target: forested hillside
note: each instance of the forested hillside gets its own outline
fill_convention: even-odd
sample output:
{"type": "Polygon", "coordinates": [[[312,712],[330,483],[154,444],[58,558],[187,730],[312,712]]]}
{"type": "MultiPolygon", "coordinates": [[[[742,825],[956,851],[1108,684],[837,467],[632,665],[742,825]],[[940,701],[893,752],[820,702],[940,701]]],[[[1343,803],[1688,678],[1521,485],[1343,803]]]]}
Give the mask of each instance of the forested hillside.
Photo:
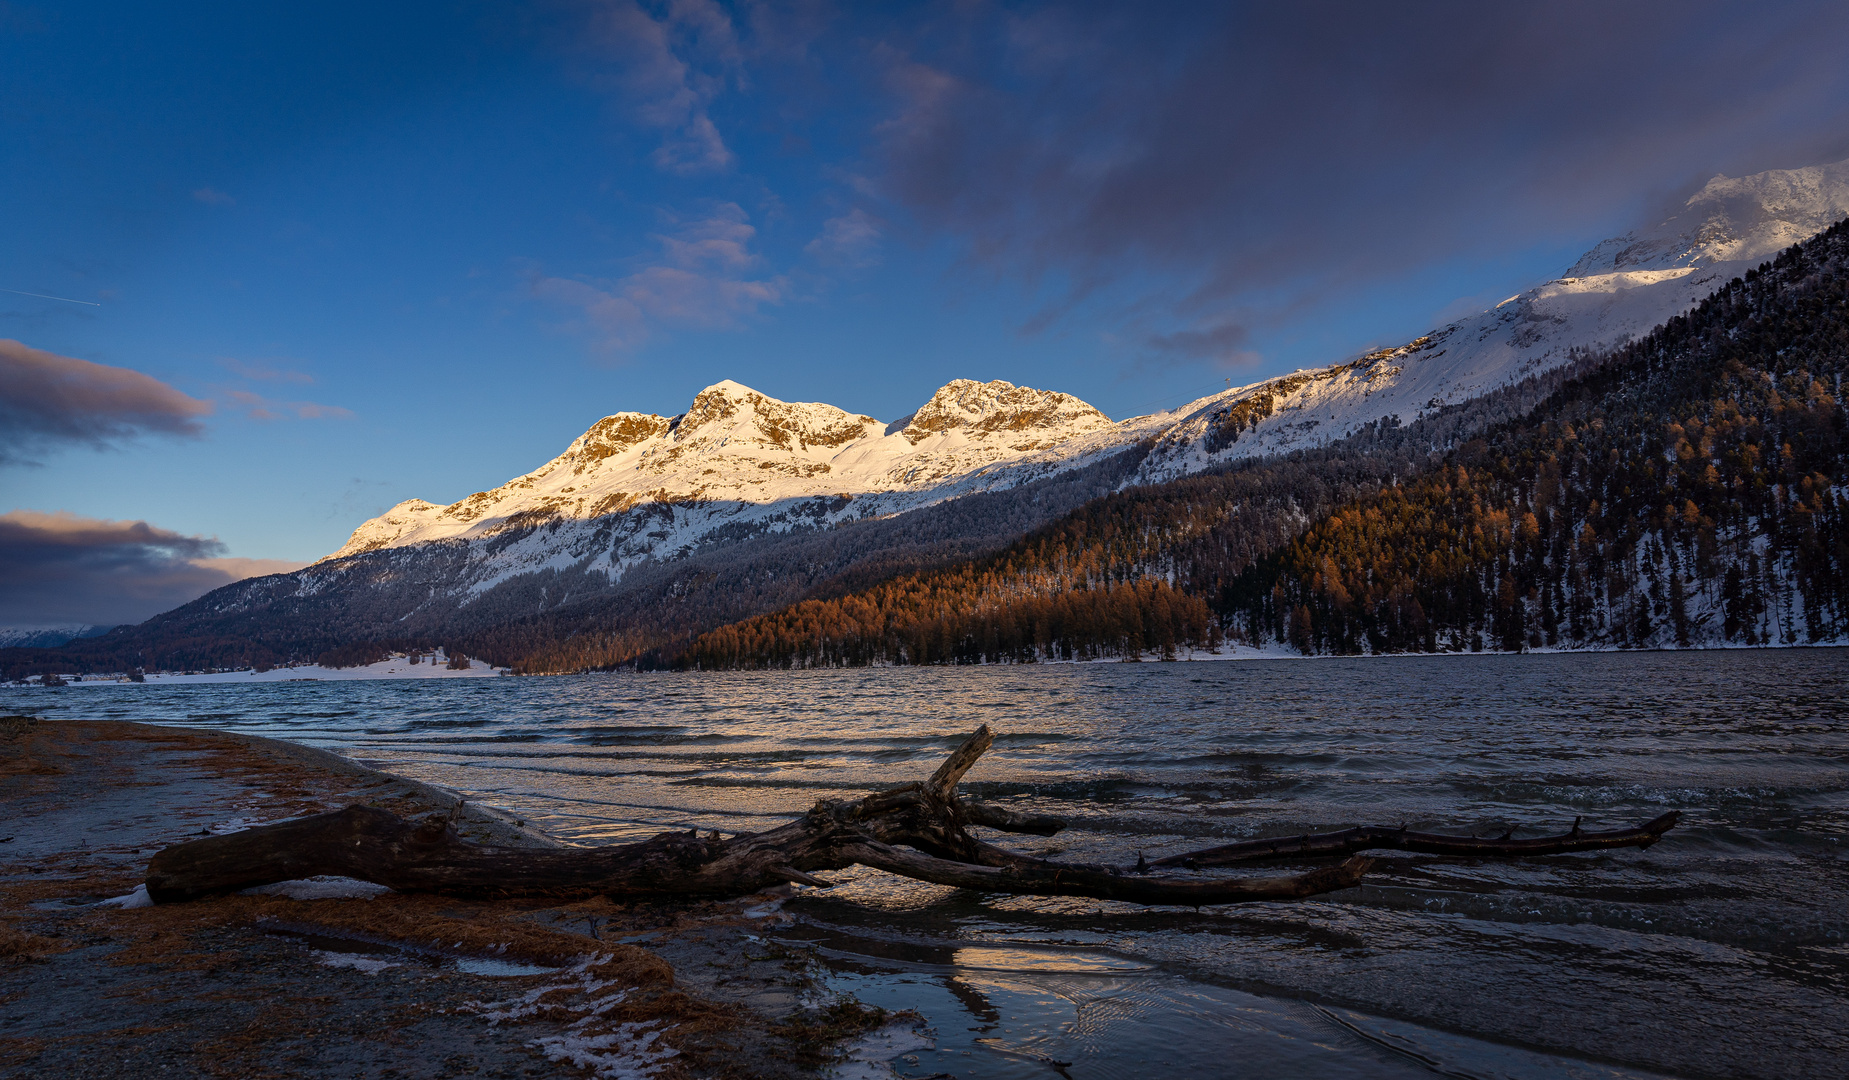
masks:
{"type": "Polygon", "coordinates": [[[1443,468],[1342,509],[1240,576],[1219,596],[1219,608],[1239,636],[1314,652],[1789,644],[1835,640],[1849,628],[1849,533],[1845,532],[1843,376],[1849,355],[1849,227],[1840,226],[1724,288],[1588,377],[1574,382],[1525,421],[1500,427],[1458,448],[1443,468]]]}
{"type": "Polygon", "coordinates": [[[897,579],[850,595],[816,600],[706,633],[672,661],[706,667],[1017,660],[1143,655],[1234,640],[1320,652],[1779,644],[1832,640],[1844,633],[1849,539],[1844,530],[1842,373],[1849,356],[1849,229],[1841,224],[1719,290],[1695,310],[1611,355],[1581,358],[1555,375],[1406,429],[1377,428],[1341,447],[1110,495],[987,558],[897,579]]]}
{"type": "Polygon", "coordinates": [[[992,556],[934,570],[904,574],[856,593],[813,598],[785,610],[707,632],[683,652],[663,651],[641,661],[716,667],[900,663],[1020,661],[1170,653],[1181,648],[1211,648],[1222,637],[1219,598],[1247,570],[1338,508],[1444,462],[1438,449],[1530,409],[1599,360],[1580,356],[1557,370],[1459,406],[1449,407],[1406,427],[1380,423],[1334,445],[1281,458],[1237,463],[1224,471],[1115,492],[1042,527],[992,556]]]}

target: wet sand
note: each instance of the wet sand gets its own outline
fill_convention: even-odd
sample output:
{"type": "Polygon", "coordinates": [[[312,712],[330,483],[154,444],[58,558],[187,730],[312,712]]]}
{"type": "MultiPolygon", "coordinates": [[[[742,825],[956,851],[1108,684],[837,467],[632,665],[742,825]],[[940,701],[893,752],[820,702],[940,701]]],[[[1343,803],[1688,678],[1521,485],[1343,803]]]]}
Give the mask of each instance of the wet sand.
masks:
{"type": "MultiPolygon", "coordinates": [[[[340,880],[301,884],[187,904],[135,906],[151,854],[174,842],[363,803],[408,816],[456,812],[464,836],[501,845],[556,844],[515,818],[440,789],[372,770],[325,752],[261,738],[111,721],[40,721],[0,718],[0,1076],[403,1077],[797,1077],[840,1068],[843,1043],[885,1023],[885,1017],[822,992],[817,960],[799,948],[765,944],[763,930],[785,921],[774,893],[726,903],[616,904],[604,899],[570,904],[478,902],[399,894],[340,880]]],[[[878,1062],[847,1062],[847,1075],[892,1075],[878,1062]]]]}

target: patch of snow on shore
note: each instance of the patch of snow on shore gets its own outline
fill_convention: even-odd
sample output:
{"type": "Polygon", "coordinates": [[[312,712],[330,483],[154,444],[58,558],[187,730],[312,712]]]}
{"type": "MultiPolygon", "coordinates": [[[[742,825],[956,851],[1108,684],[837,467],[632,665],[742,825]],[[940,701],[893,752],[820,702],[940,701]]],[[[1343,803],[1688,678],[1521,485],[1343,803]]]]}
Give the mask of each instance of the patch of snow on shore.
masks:
{"type": "Polygon", "coordinates": [[[243,890],[239,895],[254,896],[279,896],[297,900],[343,899],[372,899],[393,891],[388,887],[348,877],[332,876],[316,876],[308,878],[285,881],[243,890]]]}
{"type": "MultiPolygon", "coordinates": [[[[679,1052],[671,1048],[652,1046],[663,1032],[652,1029],[659,1021],[621,1023],[613,1030],[597,1035],[579,1035],[569,1031],[565,1034],[538,1039],[529,1044],[552,1060],[565,1062],[589,1070],[592,1076],[614,1080],[645,1080],[660,1071],[679,1052]]],[[[575,1030],[593,1018],[572,1025],[575,1030]]]]}
{"type": "Polygon", "coordinates": [[[506,669],[493,668],[478,662],[465,669],[449,669],[444,662],[426,661],[412,665],[406,657],[396,656],[370,665],[347,668],[328,668],[315,664],[279,667],[263,672],[248,670],[190,674],[172,673],[147,673],[144,684],[131,682],[125,677],[113,678],[91,677],[68,683],[74,687],[211,684],[216,683],[280,683],[287,682],[419,679],[493,678],[506,675],[506,669]]]}
{"type": "Polygon", "coordinates": [[[649,1080],[680,1052],[670,1047],[655,1045],[664,1030],[651,1030],[659,1021],[625,1022],[609,1026],[604,1015],[628,998],[628,988],[606,993],[615,983],[595,978],[592,969],[613,959],[610,954],[588,956],[567,972],[567,980],[535,988],[518,997],[494,1003],[471,1002],[468,1008],[494,1026],[504,1021],[525,1019],[543,1012],[563,1011],[577,1014],[579,1018],[558,1035],[543,1037],[526,1044],[555,1061],[567,1062],[605,1080],[649,1080]],[[561,1000],[561,993],[576,993],[575,1000],[561,1000]]]}
{"type": "Polygon", "coordinates": [[[911,1051],[934,1049],[934,1040],[917,1029],[914,1023],[903,1021],[889,1024],[865,1035],[842,1049],[846,1058],[823,1074],[831,1080],[889,1080],[899,1075],[892,1061],[911,1051]]]}
{"type": "Polygon", "coordinates": [[[132,908],[141,908],[155,906],[145,884],[137,886],[132,893],[98,902],[95,906],[109,906],[127,909],[132,908]]]}
{"type": "Polygon", "coordinates": [[[375,975],[384,970],[395,967],[402,966],[401,962],[384,960],[376,957],[350,953],[317,950],[311,953],[317,963],[323,966],[353,969],[369,975],[375,975]]]}

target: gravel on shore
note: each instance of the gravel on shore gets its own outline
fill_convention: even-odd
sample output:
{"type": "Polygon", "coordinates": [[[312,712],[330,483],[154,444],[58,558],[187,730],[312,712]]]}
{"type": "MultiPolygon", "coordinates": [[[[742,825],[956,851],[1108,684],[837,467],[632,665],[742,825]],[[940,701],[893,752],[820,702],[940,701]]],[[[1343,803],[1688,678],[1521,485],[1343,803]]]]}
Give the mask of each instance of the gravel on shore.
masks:
{"type": "Polygon", "coordinates": [[[135,891],[155,850],[201,836],[367,803],[407,817],[453,812],[465,837],[502,846],[557,844],[512,816],[435,787],[373,770],[329,753],[264,738],[112,721],[48,721],[0,717],[0,1077],[475,1077],[794,1078],[832,1070],[842,1043],[895,1019],[822,992],[815,957],[768,941],[764,931],[783,920],[775,893],[721,903],[479,902],[398,893],[341,879],[294,883],[195,903],[155,906],[135,891]]]}

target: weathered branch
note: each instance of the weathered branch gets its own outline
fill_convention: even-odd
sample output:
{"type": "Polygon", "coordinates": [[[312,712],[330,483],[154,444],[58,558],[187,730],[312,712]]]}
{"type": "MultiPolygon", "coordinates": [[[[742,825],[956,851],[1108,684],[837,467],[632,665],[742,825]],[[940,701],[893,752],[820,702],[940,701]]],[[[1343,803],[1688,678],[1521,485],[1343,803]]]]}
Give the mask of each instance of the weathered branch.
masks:
{"type": "Polygon", "coordinates": [[[1466,837],[1408,831],[1403,828],[1365,826],[1329,833],[1253,840],[1160,858],[1149,863],[1150,868],[1179,867],[1198,868],[1221,867],[1261,861],[1351,855],[1365,850],[1394,849],[1431,854],[1477,856],[1534,856],[1625,847],[1648,848],[1676,825],[1680,812],[1672,811],[1638,827],[1601,832],[1581,832],[1577,819],[1571,831],[1560,835],[1517,840],[1511,838],[1513,830],[1495,838],[1466,837]]]}
{"type": "Polygon", "coordinates": [[[1374,860],[1355,856],[1339,865],[1302,874],[1268,878],[1186,879],[1125,874],[1110,869],[1042,863],[1020,867],[989,867],[941,859],[868,841],[842,849],[857,863],[923,881],[983,891],[1021,894],[1078,896],[1156,905],[1204,905],[1259,901],[1296,900],[1358,885],[1374,860]]]}
{"type": "Polygon", "coordinates": [[[964,775],[993,744],[993,735],[989,727],[985,724],[979,727],[938,769],[924,785],[926,791],[940,799],[948,800],[953,797],[954,790],[964,775]]]}
{"type": "Polygon", "coordinates": [[[1009,832],[1051,836],[1062,830],[1066,824],[1063,819],[1051,816],[1022,814],[1002,807],[965,798],[958,801],[964,820],[971,824],[981,825],[1009,832]]]}
{"type": "Polygon", "coordinates": [[[823,800],[800,819],[764,833],[701,837],[698,831],[663,833],[641,843],[591,848],[505,848],[471,844],[457,835],[452,818],[438,815],[415,825],[381,809],[364,806],[176,845],[154,855],[146,884],[157,903],[186,900],[315,875],[351,876],[402,891],[482,898],[624,896],[737,896],[789,881],[826,888],[818,873],[859,864],[938,884],[1002,893],[1080,896],[1148,904],[1198,905],[1303,898],[1358,885],[1372,861],[1359,857],[1307,873],[1264,878],[1177,878],[1148,874],[1151,867],[1223,865],[1260,859],[1347,854],[1374,846],[1473,854],[1539,854],[1599,847],[1648,846],[1674,823],[1674,813],[1637,830],[1519,841],[1447,837],[1374,829],[1235,845],[1125,868],[1052,862],[1008,851],[969,836],[968,824],[1051,836],[1064,822],[957,797],[956,785],[994,741],[986,725],[968,738],[928,780],[887,789],[858,800],[823,800]]]}

